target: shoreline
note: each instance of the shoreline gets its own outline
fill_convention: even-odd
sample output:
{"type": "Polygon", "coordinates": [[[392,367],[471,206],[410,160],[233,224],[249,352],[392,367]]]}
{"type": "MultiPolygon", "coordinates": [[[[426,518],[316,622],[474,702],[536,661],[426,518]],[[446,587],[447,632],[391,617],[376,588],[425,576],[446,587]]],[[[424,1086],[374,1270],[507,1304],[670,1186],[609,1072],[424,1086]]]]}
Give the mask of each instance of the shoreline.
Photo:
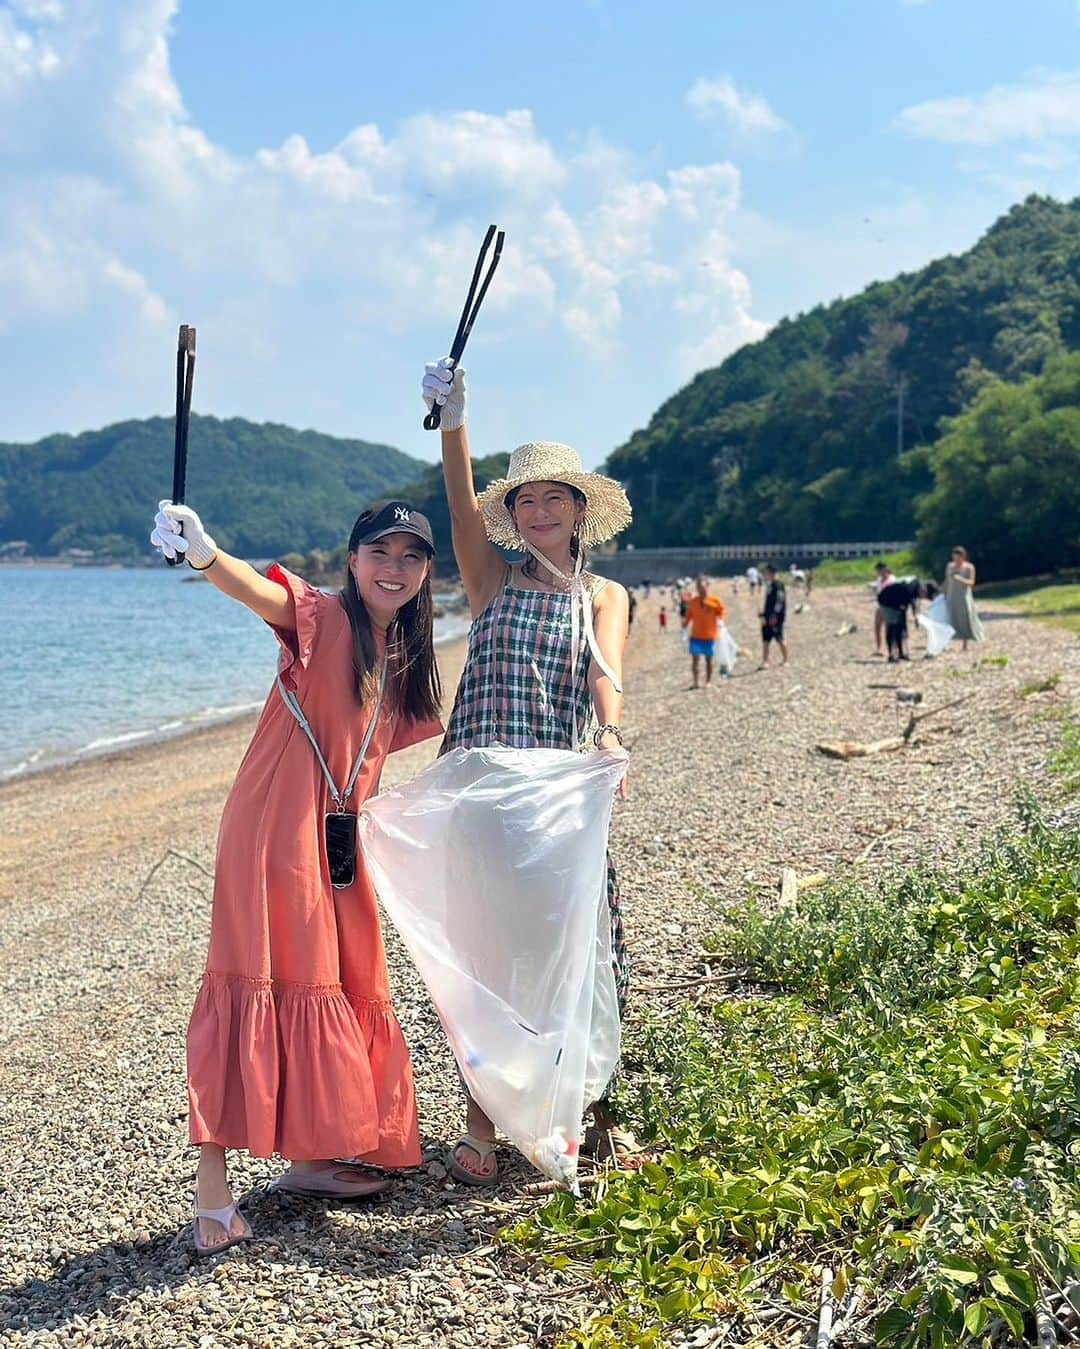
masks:
{"type": "MultiPolygon", "coordinates": [[[[266,697],[198,724],[191,721],[165,724],[144,732],[120,733],[115,739],[118,743],[86,748],[8,770],[0,770],[0,799],[14,788],[31,783],[45,785],[52,778],[70,781],[72,773],[84,768],[95,768],[135,764],[158,756],[164,746],[216,746],[235,736],[241,727],[247,727],[247,736],[252,735],[266,697]]],[[[463,662],[468,634],[454,633],[435,643],[440,665],[458,669],[463,662]]],[[[266,696],[274,686],[271,682],[266,696]]]]}

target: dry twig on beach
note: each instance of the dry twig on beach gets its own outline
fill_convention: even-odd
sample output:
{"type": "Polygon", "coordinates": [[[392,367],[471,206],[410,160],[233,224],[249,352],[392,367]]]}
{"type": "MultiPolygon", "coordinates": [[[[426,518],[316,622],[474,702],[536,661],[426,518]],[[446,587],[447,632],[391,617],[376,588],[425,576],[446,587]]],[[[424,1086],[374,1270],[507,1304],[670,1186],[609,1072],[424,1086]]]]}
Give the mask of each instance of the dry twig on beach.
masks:
{"type": "Polygon", "coordinates": [[[815,746],[819,752],[829,757],[846,761],[850,759],[903,749],[909,742],[918,724],[931,717],[968,701],[976,695],[974,691],[933,709],[911,713],[907,724],[900,735],[870,742],[848,741],[820,742],[815,746]]]}
{"type": "Polygon", "coordinates": [[[136,898],[141,899],[158,871],[167,861],[171,856],[195,867],[210,880],[214,880],[214,872],[192,857],[173,848],[168,848],[165,852],[149,870],[141,885],[136,898]]]}

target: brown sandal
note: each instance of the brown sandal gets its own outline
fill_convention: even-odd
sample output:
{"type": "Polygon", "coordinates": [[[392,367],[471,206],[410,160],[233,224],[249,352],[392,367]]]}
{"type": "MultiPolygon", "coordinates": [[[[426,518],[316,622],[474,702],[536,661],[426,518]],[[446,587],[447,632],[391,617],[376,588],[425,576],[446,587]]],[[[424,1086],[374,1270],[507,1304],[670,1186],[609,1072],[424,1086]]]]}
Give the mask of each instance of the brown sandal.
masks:
{"type": "Polygon", "coordinates": [[[617,1126],[602,1128],[594,1124],[586,1128],[581,1152],[593,1157],[597,1162],[613,1161],[618,1165],[632,1169],[635,1164],[631,1159],[642,1151],[635,1137],[630,1131],[617,1126]]]}

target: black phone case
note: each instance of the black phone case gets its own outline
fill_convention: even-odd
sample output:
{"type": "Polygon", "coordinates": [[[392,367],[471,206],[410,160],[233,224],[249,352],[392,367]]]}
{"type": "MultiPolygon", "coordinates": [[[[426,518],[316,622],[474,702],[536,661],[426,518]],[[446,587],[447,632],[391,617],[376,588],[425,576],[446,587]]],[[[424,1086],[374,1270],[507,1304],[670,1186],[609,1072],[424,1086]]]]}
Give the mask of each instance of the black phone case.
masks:
{"type": "Polygon", "coordinates": [[[331,883],[334,888],[344,888],[354,883],[356,871],[357,818],[354,814],[334,812],[325,816],[325,840],[328,865],[331,883]]]}

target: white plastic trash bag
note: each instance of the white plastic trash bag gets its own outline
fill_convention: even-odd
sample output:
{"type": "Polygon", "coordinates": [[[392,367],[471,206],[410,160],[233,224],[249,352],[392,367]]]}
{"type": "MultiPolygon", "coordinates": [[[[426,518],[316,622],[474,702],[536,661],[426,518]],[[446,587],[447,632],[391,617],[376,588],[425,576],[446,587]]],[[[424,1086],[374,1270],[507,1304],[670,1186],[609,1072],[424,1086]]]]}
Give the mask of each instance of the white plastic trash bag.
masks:
{"type": "Polygon", "coordinates": [[[948,611],[946,597],[942,594],[933,601],[926,611],[917,614],[916,622],[927,632],[927,655],[936,656],[945,650],[955,635],[955,631],[948,620],[948,611]]]}
{"type": "Polygon", "coordinates": [[[362,852],[377,892],[429,990],[470,1093],[499,1129],[543,1174],[575,1190],[582,1111],[603,1093],[619,1059],[620,1033],[606,889],[606,850],[613,799],[628,762],[624,752],[498,748],[451,750],[407,783],[366,802],[359,815],[362,852]]]}
{"type": "Polygon", "coordinates": [[[719,667],[730,674],[734,672],[738,654],[738,648],[725,623],[721,622],[719,626],[717,645],[717,654],[719,667]]]}

